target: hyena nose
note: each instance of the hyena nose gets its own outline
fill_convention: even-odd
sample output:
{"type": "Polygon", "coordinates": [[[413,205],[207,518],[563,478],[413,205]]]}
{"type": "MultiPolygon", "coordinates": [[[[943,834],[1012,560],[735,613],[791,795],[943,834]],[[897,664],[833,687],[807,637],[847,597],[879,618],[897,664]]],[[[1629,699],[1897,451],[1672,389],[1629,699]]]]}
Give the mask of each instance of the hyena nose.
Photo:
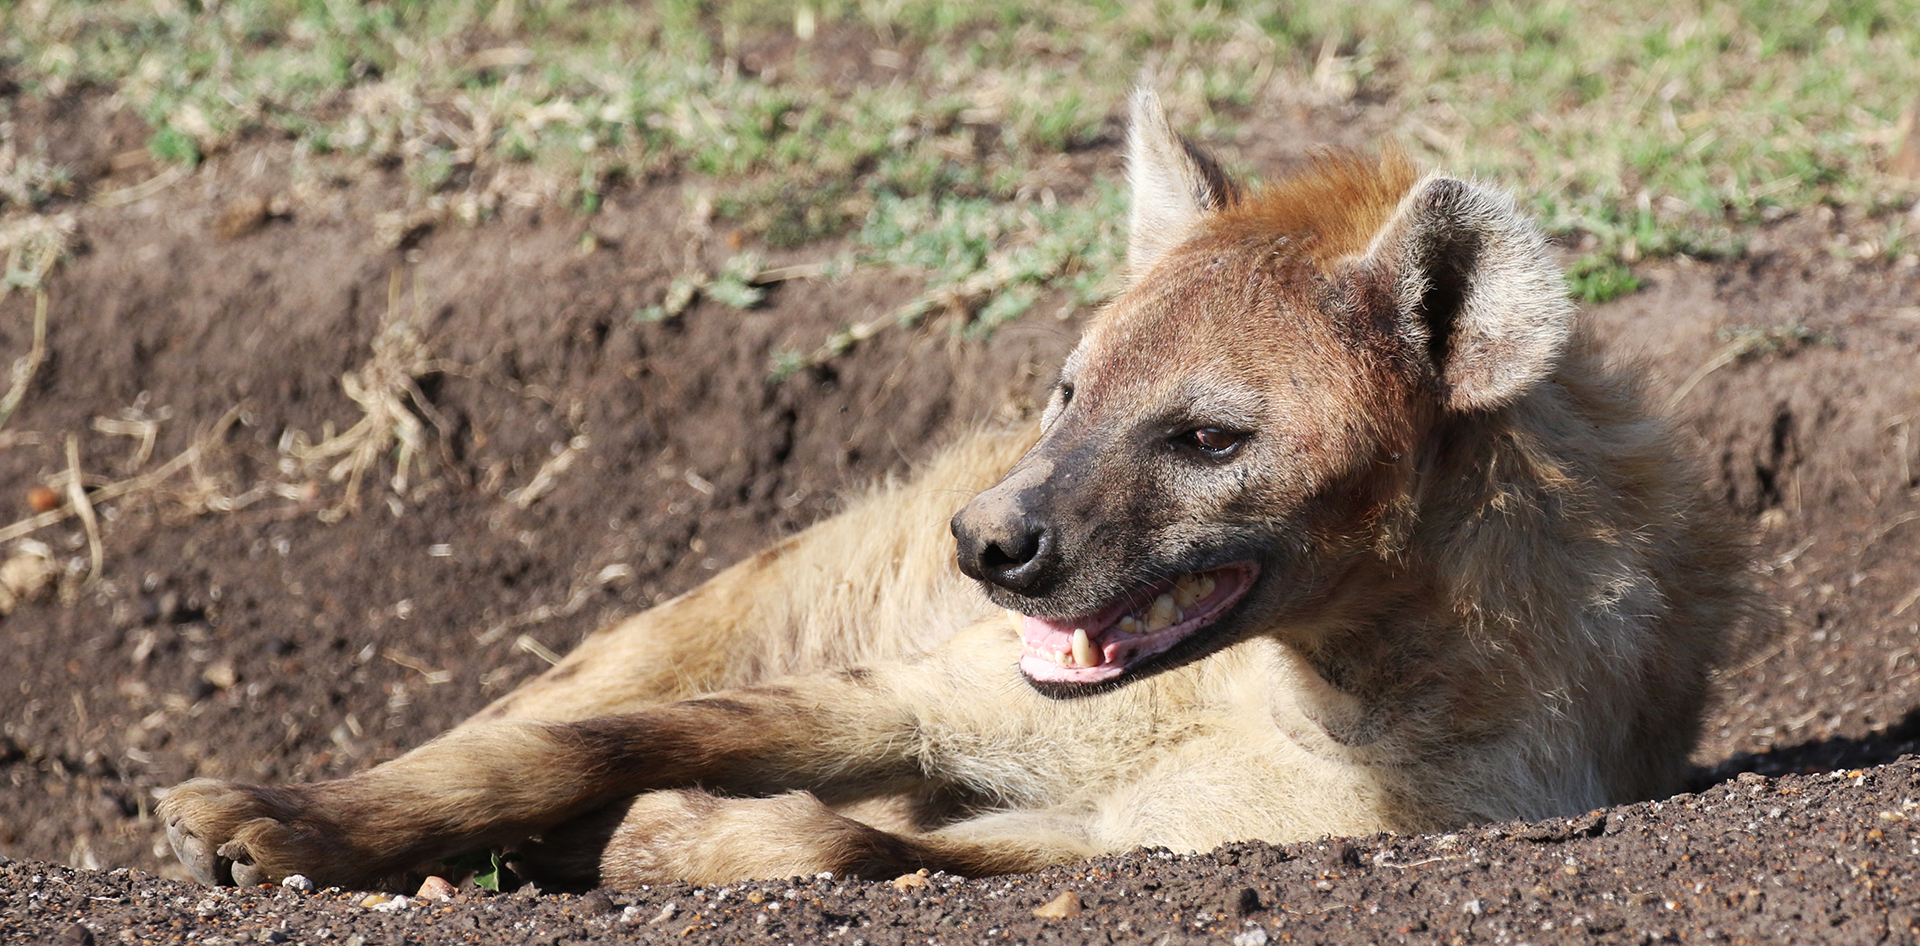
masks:
{"type": "Polygon", "coordinates": [[[1039,592],[1049,570],[1047,566],[1054,543],[1052,533],[1044,523],[1024,513],[1001,516],[988,515],[971,505],[954,516],[950,526],[957,541],[957,560],[962,571],[970,577],[1022,595],[1039,592]]]}

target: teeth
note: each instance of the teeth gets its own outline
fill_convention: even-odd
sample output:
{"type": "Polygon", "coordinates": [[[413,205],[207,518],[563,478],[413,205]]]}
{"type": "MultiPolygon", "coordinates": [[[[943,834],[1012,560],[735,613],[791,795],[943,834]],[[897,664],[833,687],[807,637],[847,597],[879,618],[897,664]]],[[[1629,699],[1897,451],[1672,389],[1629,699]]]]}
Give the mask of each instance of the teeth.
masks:
{"type": "Polygon", "coordinates": [[[1085,629],[1076,627],[1072,637],[1072,651],[1074,661],[1081,667],[1095,667],[1101,662],[1099,653],[1095,650],[1085,629]]]}
{"type": "Polygon", "coordinates": [[[1170,595],[1162,594],[1153,601],[1146,618],[1146,629],[1150,632],[1157,632],[1180,622],[1183,617],[1179,607],[1170,595]]]}
{"type": "Polygon", "coordinates": [[[1182,576],[1176,583],[1172,593],[1173,599],[1178,606],[1184,609],[1193,605],[1203,597],[1197,593],[1191,576],[1182,576]]]}
{"type": "Polygon", "coordinates": [[[1130,615],[1120,619],[1116,626],[1116,631],[1125,636],[1136,636],[1145,633],[1145,625],[1137,618],[1130,615]]]}
{"type": "Polygon", "coordinates": [[[1183,609],[1190,608],[1213,593],[1216,587],[1215,581],[1209,576],[1188,574],[1183,576],[1176,581],[1173,593],[1174,602],[1183,609]]]}

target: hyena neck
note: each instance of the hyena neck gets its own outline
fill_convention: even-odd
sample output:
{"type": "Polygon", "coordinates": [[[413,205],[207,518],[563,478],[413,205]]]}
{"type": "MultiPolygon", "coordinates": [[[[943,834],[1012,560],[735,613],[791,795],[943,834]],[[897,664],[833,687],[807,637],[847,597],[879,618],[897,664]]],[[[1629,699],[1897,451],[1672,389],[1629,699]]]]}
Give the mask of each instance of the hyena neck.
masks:
{"type": "Polygon", "coordinates": [[[1551,379],[1504,409],[1461,418],[1423,473],[1417,518],[1404,554],[1409,584],[1434,596],[1418,611],[1432,620],[1411,639],[1404,627],[1380,646],[1424,646],[1420,680],[1404,680],[1391,698],[1406,728],[1416,730],[1421,716],[1452,721],[1456,738],[1501,743],[1514,763],[1496,786],[1516,811],[1536,810],[1523,797],[1559,798],[1560,806],[1630,800],[1672,788],[1684,773],[1708,690],[1708,673],[1722,658],[1721,630],[1738,619],[1734,612],[1704,616],[1677,612],[1686,592],[1673,579],[1692,567],[1708,573],[1719,564],[1677,561],[1674,541],[1648,538],[1656,515],[1719,522],[1700,502],[1697,475],[1673,448],[1666,425],[1646,412],[1637,387],[1607,366],[1597,348],[1579,338],[1551,379]],[[1677,635],[1675,626],[1703,631],[1677,635]]]}
{"type": "Polygon", "coordinates": [[[1442,596],[1424,613],[1456,615],[1457,630],[1483,651],[1517,652],[1524,637],[1529,660],[1551,664],[1588,645],[1567,640],[1595,602],[1618,592],[1621,580],[1654,581],[1651,574],[1621,577],[1647,568],[1646,548],[1632,538],[1647,523],[1634,520],[1634,510],[1652,508],[1651,500],[1684,489],[1685,466],[1673,460],[1666,426],[1645,413],[1635,389],[1606,368],[1598,352],[1582,344],[1571,351],[1554,379],[1500,410],[1447,419],[1419,479],[1416,521],[1405,551],[1407,576],[1430,593],[1442,596]]]}
{"type": "MultiPolygon", "coordinates": [[[[1653,626],[1665,620],[1662,572],[1670,570],[1637,541],[1633,509],[1662,508],[1658,496],[1684,490],[1685,466],[1672,460],[1664,427],[1641,410],[1636,389],[1622,383],[1587,345],[1576,345],[1552,381],[1500,410],[1445,419],[1397,505],[1407,511],[1400,534],[1348,568],[1316,620],[1283,640],[1324,690],[1309,714],[1339,746],[1362,747],[1375,759],[1447,744],[1420,737],[1426,720],[1443,721],[1463,740],[1559,738],[1580,746],[1616,728],[1635,708],[1596,705],[1584,692],[1633,693],[1640,688],[1619,685],[1648,667],[1653,626]],[[1590,660],[1596,637],[1613,660],[1590,660]],[[1527,688],[1502,684],[1515,678],[1537,681],[1527,688]]],[[[1674,681],[1682,690],[1699,684],[1687,679],[1674,681]]]]}
{"type": "Polygon", "coordinates": [[[1292,672],[1301,676],[1297,709],[1319,731],[1306,742],[1309,749],[1357,763],[1405,764],[1434,749],[1430,741],[1402,736],[1420,729],[1421,717],[1451,713],[1463,694],[1488,687],[1475,681],[1487,668],[1459,665],[1452,657],[1463,636],[1461,626],[1437,618],[1433,603],[1445,597],[1431,576],[1410,570],[1411,561],[1403,558],[1356,561],[1315,621],[1291,627],[1282,640],[1292,672]]]}

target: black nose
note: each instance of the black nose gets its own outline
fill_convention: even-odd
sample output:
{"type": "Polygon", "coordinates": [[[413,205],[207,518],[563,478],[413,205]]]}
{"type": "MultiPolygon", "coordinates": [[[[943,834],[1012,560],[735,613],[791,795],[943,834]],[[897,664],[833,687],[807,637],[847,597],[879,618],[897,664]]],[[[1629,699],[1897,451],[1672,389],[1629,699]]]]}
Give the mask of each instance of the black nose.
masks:
{"type": "Polygon", "coordinates": [[[960,569],[969,577],[1021,594],[1036,594],[1047,577],[1054,543],[1052,533],[1043,522],[1021,510],[1009,510],[999,503],[985,503],[977,500],[952,517],[951,528],[957,542],[957,558],[960,569]]]}

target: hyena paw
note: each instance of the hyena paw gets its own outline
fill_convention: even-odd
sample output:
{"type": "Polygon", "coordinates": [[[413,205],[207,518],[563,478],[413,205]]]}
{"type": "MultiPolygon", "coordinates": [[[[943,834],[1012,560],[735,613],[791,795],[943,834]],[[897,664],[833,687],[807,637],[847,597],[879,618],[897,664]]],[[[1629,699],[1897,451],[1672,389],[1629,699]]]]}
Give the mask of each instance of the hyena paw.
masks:
{"type": "Polygon", "coordinates": [[[169,790],[158,809],[166,824],[169,842],[176,856],[197,881],[210,886],[270,884],[297,872],[319,882],[338,882],[353,879],[352,858],[338,828],[312,811],[300,789],[252,786],[209,779],[195,779],[169,790]]]}

